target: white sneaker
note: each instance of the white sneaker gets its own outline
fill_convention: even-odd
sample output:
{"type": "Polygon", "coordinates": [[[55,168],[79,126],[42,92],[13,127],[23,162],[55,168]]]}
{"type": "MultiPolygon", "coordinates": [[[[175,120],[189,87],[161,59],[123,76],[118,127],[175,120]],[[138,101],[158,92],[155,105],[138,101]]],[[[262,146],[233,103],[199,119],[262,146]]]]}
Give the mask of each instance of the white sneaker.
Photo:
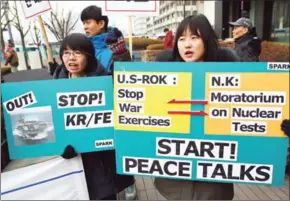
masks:
{"type": "Polygon", "coordinates": [[[136,189],[135,184],[134,184],[130,186],[125,189],[125,200],[136,200],[137,196],[137,192],[136,189]]]}

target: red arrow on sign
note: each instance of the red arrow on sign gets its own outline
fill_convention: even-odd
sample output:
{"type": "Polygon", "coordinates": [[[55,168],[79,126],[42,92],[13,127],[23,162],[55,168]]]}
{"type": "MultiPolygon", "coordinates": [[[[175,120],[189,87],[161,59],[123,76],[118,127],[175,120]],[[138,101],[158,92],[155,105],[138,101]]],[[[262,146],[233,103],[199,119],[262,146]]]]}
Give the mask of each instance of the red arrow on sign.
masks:
{"type": "Polygon", "coordinates": [[[208,101],[206,100],[179,100],[173,99],[169,101],[168,104],[201,104],[205,105],[203,104],[208,104],[208,101]]]}
{"type": "Polygon", "coordinates": [[[168,111],[168,114],[179,115],[199,115],[204,116],[208,115],[206,112],[202,111],[168,111]]]}

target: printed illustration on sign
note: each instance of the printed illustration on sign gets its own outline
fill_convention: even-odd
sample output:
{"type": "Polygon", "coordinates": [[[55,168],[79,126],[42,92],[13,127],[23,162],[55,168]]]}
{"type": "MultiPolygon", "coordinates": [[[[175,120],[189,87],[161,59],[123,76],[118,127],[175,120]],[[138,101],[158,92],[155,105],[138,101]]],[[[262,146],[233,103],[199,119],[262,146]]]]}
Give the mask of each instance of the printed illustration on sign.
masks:
{"type": "Polygon", "coordinates": [[[151,73],[128,72],[124,73],[116,72],[115,77],[115,108],[117,108],[115,112],[115,128],[123,130],[137,130],[141,131],[143,130],[155,132],[167,132],[188,134],[190,131],[190,115],[173,115],[168,111],[186,111],[190,111],[190,104],[179,104],[175,101],[171,101],[174,99],[183,100],[191,100],[191,85],[192,77],[190,73],[163,73],[149,72],[151,73]],[[185,126],[178,126],[182,123],[185,126]]]}
{"type": "Polygon", "coordinates": [[[51,107],[41,107],[27,108],[16,111],[11,114],[11,121],[13,133],[14,143],[16,146],[25,145],[32,145],[46,143],[51,143],[55,142],[54,126],[53,122],[52,117],[51,107]]]}
{"type": "Polygon", "coordinates": [[[206,73],[206,99],[209,100],[209,104],[205,107],[209,114],[205,119],[205,134],[241,135],[284,136],[280,128],[281,120],[289,118],[289,95],[285,92],[289,90],[289,83],[287,86],[282,84],[274,84],[276,79],[285,84],[290,77],[286,74],[280,74],[272,73],[270,77],[267,73],[257,73],[253,74],[249,73],[234,73],[230,74],[218,73],[206,73]]]}

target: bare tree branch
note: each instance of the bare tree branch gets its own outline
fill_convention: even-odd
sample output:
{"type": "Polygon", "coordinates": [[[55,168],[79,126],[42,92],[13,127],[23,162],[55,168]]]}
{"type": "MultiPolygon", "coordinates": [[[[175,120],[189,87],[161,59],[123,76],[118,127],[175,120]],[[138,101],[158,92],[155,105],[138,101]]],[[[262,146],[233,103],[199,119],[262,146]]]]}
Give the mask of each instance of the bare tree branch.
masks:
{"type": "Polygon", "coordinates": [[[19,32],[21,39],[21,43],[24,50],[24,54],[26,67],[28,67],[28,56],[26,50],[25,40],[25,36],[26,36],[30,29],[30,23],[26,31],[25,32],[24,28],[21,23],[19,15],[19,10],[18,10],[16,1],[14,0],[14,3],[12,8],[11,9],[11,14],[12,14],[14,19],[13,24],[13,25],[19,32]]]}
{"type": "Polygon", "coordinates": [[[24,37],[27,35],[30,30],[31,26],[31,23],[29,23],[29,27],[27,29],[25,33],[24,31],[24,37]]]}
{"type": "Polygon", "coordinates": [[[51,11],[50,19],[44,20],[44,24],[50,31],[55,37],[59,42],[63,40],[67,35],[69,35],[72,30],[74,30],[75,27],[78,20],[79,19],[73,19],[73,14],[70,10],[65,16],[63,8],[61,12],[55,11],[51,11]]]}

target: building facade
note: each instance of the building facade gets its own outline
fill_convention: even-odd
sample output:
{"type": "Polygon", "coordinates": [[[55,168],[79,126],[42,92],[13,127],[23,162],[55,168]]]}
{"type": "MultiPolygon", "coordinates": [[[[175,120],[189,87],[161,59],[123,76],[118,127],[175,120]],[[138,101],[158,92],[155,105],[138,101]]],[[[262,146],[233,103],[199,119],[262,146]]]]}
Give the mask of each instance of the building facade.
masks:
{"type": "Polygon", "coordinates": [[[134,23],[133,21],[134,27],[133,26],[134,30],[134,32],[133,30],[134,35],[143,36],[145,36],[147,31],[146,22],[146,17],[134,17],[134,23]]]}
{"type": "Polygon", "coordinates": [[[215,10],[221,8],[222,12],[222,16],[216,19],[219,23],[220,27],[218,28],[222,31],[219,32],[222,38],[227,38],[232,36],[231,29],[228,25],[228,21],[235,21],[242,16],[242,11],[246,11],[249,13],[249,17],[252,21],[256,29],[258,37],[263,40],[281,42],[289,45],[290,14],[289,7],[289,1],[285,0],[243,0],[239,1],[224,1],[222,2],[216,1],[216,5],[219,4],[215,10]]]}
{"type": "Polygon", "coordinates": [[[198,12],[198,8],[199,2],[204,2],[202,1],[187,0],[185,1],[164,1],[160,0],[160,6],[159,8],[160,12],[159,16],[146,18],[146,34],[149,36],[157,37],[161,35],[164,35],[164,29],[167,28],[171,30],[172,30],[174,34],[176,30],[179,23],[187,16],[196,14],[198,12]]]}

